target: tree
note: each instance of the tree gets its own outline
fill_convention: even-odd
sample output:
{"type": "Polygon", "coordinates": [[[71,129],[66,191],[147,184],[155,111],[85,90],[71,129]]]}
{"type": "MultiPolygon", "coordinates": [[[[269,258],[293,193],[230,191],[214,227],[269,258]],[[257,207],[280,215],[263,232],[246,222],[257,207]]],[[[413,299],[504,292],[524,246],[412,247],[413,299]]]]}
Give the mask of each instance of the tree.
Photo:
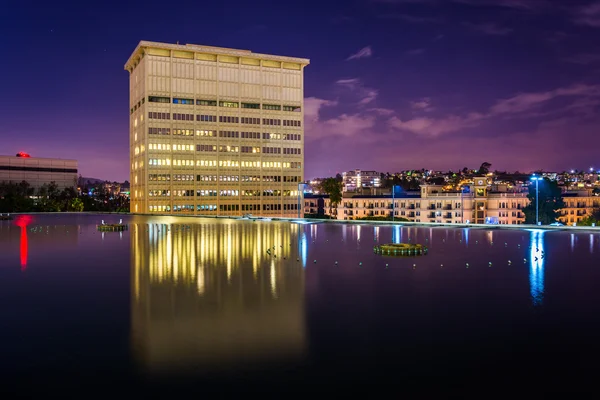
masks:
{"type": "Polygon", "coordinates": [[[487,162],[483,162],[480,167],[477,173],[477,174],[481,175],[485,175],[489,173],[489,170],[492,164],[491,164],[487,162]]]}
{"type": "Polygon", "coordinates": [[[72,199],[71,199],[68,205],[68,211],[82,212],[84,209],[84,205],[83,201],[79,198],[74,198],[72,199]]]}
{"type": "MultiPolygon", "coordinates": [[[[544,180],[539,182],[539,201],[538,205],[539,209],[539,222],[544,225],[547,225],[556,222],[556,218],[559,210],[565,207],[561,190],[556,181],[552,181],[545,177],[544,180]]],[[[536,184],[530,184],[529,189],[528,198],[530,202],[527,206],[523,208],[523,212],[525,215],[525,223],[530,224],[535,224],[536,220],[536,184]]]]}
{"type": "Polygon", "coordinates": [[[578,226],[600,226],[600,208],[595,208],[590,215],[584,218],[578,222],[577,223],[578,226]]]}
{"type": "Polygon", "coordinates": [[[330,178],[326,178],[321,181],[320,186],[320,191],[329,195],[330,201],[330,215],[331,213],[331,208],[337,206],[341,202],[342,198],[342,183],[335,178],[331,177],[330,178]]]}

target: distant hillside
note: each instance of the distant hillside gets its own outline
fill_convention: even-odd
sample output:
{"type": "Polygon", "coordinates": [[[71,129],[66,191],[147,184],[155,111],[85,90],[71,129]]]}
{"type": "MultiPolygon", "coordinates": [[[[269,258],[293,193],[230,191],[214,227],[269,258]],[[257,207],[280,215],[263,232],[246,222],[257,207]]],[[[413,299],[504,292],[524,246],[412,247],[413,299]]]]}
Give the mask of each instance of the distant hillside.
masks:
{"type": "Polygon", "coordinates": [[[103,180],[95,178],[81,177],[80,179],[83,183],[96,184],[106,182],[103,180]]]}

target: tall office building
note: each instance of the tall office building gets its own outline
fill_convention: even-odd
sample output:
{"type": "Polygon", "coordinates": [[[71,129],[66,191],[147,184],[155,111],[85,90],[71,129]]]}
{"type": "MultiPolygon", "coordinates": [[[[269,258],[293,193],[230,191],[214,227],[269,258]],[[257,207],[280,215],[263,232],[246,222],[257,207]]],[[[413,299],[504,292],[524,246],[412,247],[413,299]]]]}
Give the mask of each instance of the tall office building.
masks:
{"type": "Polygon", "coordinates": [[[308,59],[259,54],[250,51],[195,45],[169,44],[141,41],[125,65],[130,74],[130,119],[131,213],[183,213],[201,215],[237,215],[246,214],[297,217],[302,199],[298,184],[303,181],[304,160],[303,103],[303,68],[310,63],[308,59]]]}

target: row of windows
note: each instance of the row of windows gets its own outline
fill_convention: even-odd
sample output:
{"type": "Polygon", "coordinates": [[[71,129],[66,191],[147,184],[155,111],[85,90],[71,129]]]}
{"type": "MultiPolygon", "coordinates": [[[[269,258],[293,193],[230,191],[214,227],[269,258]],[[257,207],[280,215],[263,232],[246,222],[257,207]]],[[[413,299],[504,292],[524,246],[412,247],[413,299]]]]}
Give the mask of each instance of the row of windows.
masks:
{"type": "Polygon", "coordinates": [[[290,190],[279,190],[275,189],[261,190],[248,190],[228,189],[215,190],[213,189],[202,189],[198,190],[188,189],[173,190],[173,191],[166,189],[153,189],[148,191],[149,197],[214,197],[218,196],[223,197],[238,197],[240,196],[245,197],[289,197],[297,195],[290,190]]]}
{"type": "Polygon", "coordinates": [[[191,114],[173,113],[173,120],[190,121],[194,121],[194,116],[195,115],[191,114]]]}
{"type": "Polygon", "coordinates": [[[219,147],[219,152],[232,152],[236,153],[239,152],[239,146],[232,146],[226,145],[222,145],[220,146],[219,147]]]}
{"type": "Polygon", "coordinates": [[[284,148],[283,150],[283,154],[293,154],[297,155],[301,154],[301,149],[299,148],[284,148]]]}
{"type": "Polygon", "coordinates": [[[145,98],[142,98],[141,100],[130,109],[130,114],[133,114],[137,109],[141,107],[141,105],[145,103],[145,98]]]}
{"type": "Polygon", "coordinates": [[[263,147],[262,150],[263,153],[268,154],[281,154],[281,148],[277,147],[263,147]]]}
{"type": "MultiPolygon", "coordinates": [[[[283,120],[262,118],[262,125],[277,126],[282,125],[288,127],[301,127],[301,121],[297,120],[283,120]]],[[[194,114],[172,113],[172,120],[183,121],[194,121],[194,114]]],[[[236,124],[240,122],[240,118],[236,116],[219,116],[218,121],[221,123],[234,123],[236,124]]],[[[154,112],[149,112],[149,118],[154,119],[171,119],[170,113],[154,112]]],[[[196,121],[207,122],[217,122],[217,117],[213,115],[196,115],[196,121]]],[[[260,118],[246,117],[241,117],[241,124],[251,124],[260,125],[261,121],[260,118]]]]}
{"type": "Polygon", "coordinates": [[[260,139],[261,136],[259,132],[241,132],[241,138],[252,139],[260,139]]]}
{"type": "Polygon", "coordinates": [[[241,123],[244,124],[256,124],[256,125],[260,124],[260,118],[245,117],[241,117],[241,123]]]}
{"type": "MultiPolygon", "coordinates": [[[[216,167],[217,165],[220,167],[240,167],[240,160],[213,160],[203,160],[183,159],[160,159],[152,158],[148,160],[149,166],[187,166],[191,167],[195,166],[208,167],[216,167]]],[[[243,167],[281,168],[300,169],[302,164],[301,162],[259,161],[243,161],[242,164],[243,167]]]]}
{"type": "Polygon", "coordinates": [[[241,146],[241,152],[244,153],[260,153],[260,147],[245,146],[241,146]]]}
{"type": "MultiPolygon", "coordinates": [[[[257,132],[220,131],[218,137],[254,139],[261,139],[261,133],[257,132]]],[[[269,140],[290,140],[301,141],[301,134],[283,133],[274,133],[262,132],[262,139],[269,140]]],[[[147,132],[151,135],[171,135],[171,129],[167,128],[149,127],[147,132]]],[[[194,129],[173,129],[173,135],[184,136],[194,136],[194,129]]],[[[196,130],[195,136],[216,137],[216,132],[212,130],[196,130]]]]}
{"type": "MultiPolygon", "coordinates": [[[[217,106],[231,108],[237,108],[254,109],[261,109],[261,103],[252,103],[223,101],[196,99],[195,104],[203,106],[217,106]]],[[[302,107],[297,106],[266,104],[262,104],[262,109],[293,112],[300,112],[302,107]]],[[[157,103],[170,103],[171,101],[170,97],[156,96],[149,96],[147,101],[157,103]]],[[[173,104],[194,105],[194,99],[184,98],[173,98],[172,100],[173,104]]],[[[132,109],[132,113],[139,105],[144,104],[144,98],[132,109]]]]}
{"type": "Polygon", "coordinates": [[[219,137],[228,138],[239,138],[239,132],[235,131],[219,131],[219,137]]]}
{"type": "MultiPolygon", "coordinates": [[[[194,181],[195,176],[196,181],[207,182],[255,182],[279,182],[294,183],[302,181],[300,176],[265,176],[255,175],[202,175],[180,174],[173,174],[172,179],[174,181],[194,181]]],[[[171,174],[149,174],[149,181],[171,181],[171,174]]]]}
{"type": "Polygon", "coordinates": [[[197,115],[196,118],[197,121],[206,122],[216,122],[217,120],[216,116],[214,115],[197,115]]]}
{"type": "Polygon", "coordinates": [[[170,144],[154,143],[149,143],[149,150],[157,150],[162,151],[160,150],[169,151],[182,151],[194,151],[194,145],[182,144],[174,144],[171,146],[170,144]]]}
{"type": "Polygon", "coordinates": [[[197,145],[196,148],[197,151],[208,152],[216,152],[217,148],[217,146],[215,145],[197,145]]]}
{"type": "Polygon", "coordinates": [[[190,129],[173,129],[173,135],[182,136],[194,136],[194,130],[190,129]]]}
{"type": "Polygon", "coordinates": [[[168,135],[170,135],[170,128],[166,128],[150,127],[149,130],[149,134],[168,135]]]}

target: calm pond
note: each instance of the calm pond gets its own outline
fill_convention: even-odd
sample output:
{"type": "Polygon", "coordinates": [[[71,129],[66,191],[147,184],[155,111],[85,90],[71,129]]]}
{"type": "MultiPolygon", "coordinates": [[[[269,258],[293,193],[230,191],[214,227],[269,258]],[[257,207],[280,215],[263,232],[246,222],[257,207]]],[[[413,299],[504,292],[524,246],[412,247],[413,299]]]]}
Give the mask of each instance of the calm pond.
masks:
{"type": "Polygon", "coordinates": [[[600,233],[592,232],[354,225],[166,217],[56,214],[23,216],[0,223],[0,371],[3,377],[1,392],[55,389],[69,390],[79,384],[118,394],[117,384],[136,393],[164,389],[166,394],[189,390],[245,391],[252,386],[267,391],[286,386],[295,392],[311,386],[339,390],[360,386],[389,387],[427,391],[451,387],[461,392],[526,386],[541,393],[555,389],[580,390],[592,386],[597,379],[600,332],[600,233]],[[373,253],[373,245],[391,243],[419,243],[428,247],[428,254],[421,256],[388,257],[373,253]],[[97,223],[117,223],[120,217],[129,227],[125,232],[97,232],[97,223]]]}

